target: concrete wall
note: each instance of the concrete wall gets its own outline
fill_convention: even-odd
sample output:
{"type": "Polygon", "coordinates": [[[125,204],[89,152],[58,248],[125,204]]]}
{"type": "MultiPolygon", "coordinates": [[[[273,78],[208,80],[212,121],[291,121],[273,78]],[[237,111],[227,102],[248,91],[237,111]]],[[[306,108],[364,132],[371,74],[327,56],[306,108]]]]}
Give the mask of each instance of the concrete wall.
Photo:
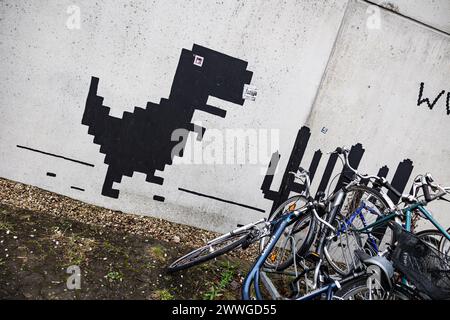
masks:
{"type": "MultiPolygon", "coordinates": [[[[450,116],[446,110],[446,95],[450,88],[450,37],[441,33],[385,10],[380,11],[381,29],[371,29],[366,27],[367,21],[364,15],[367,11],[367,3],[355,2],[348,10],[337,42],[307,124],[314,129],[311,144],[319,146],[323,150],[332,150],[333,146],[341,144],[352,145],[358,142],[366,149],[360,167],[363,172],[375,173],[386,164],[390,169],[387,179],[392,179],[398,163],[406,159],[412,160],[414,168],[408,183],[408,189],[415,175],[430,171],[441,184],[450,185],[450,172],[449,168],[450,152],[449,138],[450,134],[450,116]],[[431,111],[425,103],[418,106],[420,83],[424,83],[424,95],[433,101],[441,91],[446,90],[431,111]],[[328,129],[325,135],[319,131],[324,127],[328,129]]],[[[448,214],[449,206],[441,202],[438,211],[435,202],[431,207],[436,209],[437,216],[449,226],[450,220],[448,214]]]]}
{"type": "MultiPolygon", "coordinates": [[[[326,153],[340,145],[362,144],[366,151],[360,169],[374,174],[380,166],[389,165],[391,177],[398,163],[407,158],[413,161],[415,174],[429,169],[441,182],[450,184],[450,171],[447,164],[450,157],[448,116],[445,109],[445,95],[449,91],[450,39],[448,35],[448,5],[444,0],[422,5],[408,1],[392,1],[407,18],[364,1],[305,1],[225,1],[220,3],[205,1],[76,1],[3,1],[0,5],[1,54],[0,121],[0,176],[40,187],[94,204],[123,211],[155,216],[216,231],[226,231],[234,226],[267,216],[274,202],[268,191],[281,190],[286,182],[284,170],[297,161],[307,168],[317,148],[326,153]],[[207,103],[227,110],[224,118],[197,110],[189,120],[206,128],[202,141],[196,141],[197,133],[191,132],[182,157],[175,157],[173,163],[156,170],[155,176],[164,178],[163,184],[148,182],[144,171],[134,170],[113,186],[120,191],[117,198],[101,195],[109,164],[104,151],[82,120],[86,112],[92,77],[99,78],[97,96],[105,97],[99,106],[107,106],[114,123],[138,113],[135,107],[159,110],[166,98],[174,106],[171,91],[175,86],[174,78],[182,64],[182,49],[192,50],[195,43],[247,63],[246,69],[254,73],[251,82],[259,90],[256,100],[236,104],[210,96],[207,103]],[[225,150],[223,156],[230,155],[225,134],[241,129],[260,136],[240,148],[240,153],[231,157],[233,164],[221,164],[216,154],[214,165],[193,159],[187,164],[195,150],[225,150]],[[303,159],[289,156],[301,140],[300,128],[307,124],[311,134],[303,159]],[[432,110],[417,103],[421,81],[425,83],[424,96],[434,99],[442,89],[445,93],[432,110]],[[271,155],[276,152],[281,155],[273,181],[267,181],[266,171],[271,155]],[[261,150],[254,161],[238,161],[244,149],[261,150]],[[429,24],[443,32],[424,26],[421,22],[429,24]]],[[[152,123],[150,132],[159,134],[164,127],[178,119],[178,112],[152,123]]],[[[142,134],[132,138],[141,142],[141,154],[155,137],[142,134]]],[[[325,154],[319,163],[314,188],[318,185],[327,161],[325,154]]]]}
{"type": "Polygon", "coordinates": [[[450,33],[450,1],[446,0],[393,0],[389,1],[383,0],[373,0],[372,2],[381,6],[410,18],[421,22],[444,32],[450,33]]]}

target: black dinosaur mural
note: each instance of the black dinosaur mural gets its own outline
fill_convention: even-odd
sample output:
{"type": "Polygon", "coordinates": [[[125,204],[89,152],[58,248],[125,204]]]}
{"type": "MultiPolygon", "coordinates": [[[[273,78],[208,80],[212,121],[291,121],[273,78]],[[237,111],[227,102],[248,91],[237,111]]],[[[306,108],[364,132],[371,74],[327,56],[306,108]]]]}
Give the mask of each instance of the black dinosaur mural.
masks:
{"type": "MultiPolygon", "coordinates": [[[[161,99],[159,104],[148,102],[145,108],[135,107],[134,113],[124,112],[122,119],[109,116],[110,107],[103,105],[103,97],[97,95],[99,79],[92,77],[82,121],[82,124],[89,126],[88,133],[94,136],[94,143],[100,145],[100,152],[106,155],[104,161],[108,167],[102,190],[102,195],[117,199],[120,191],[113,188],[113,182],[120,183],[123,176],[132,176],[133,172],[141,172],[147,175],[146,181],[158,184],[163,184],[163,178],[155,175],[156,170],[163,171],[166,165],[171,165],[174,156],[172,151],[175,146],[181,148],[179,156],[183,155],[186,139],[182,137],[177,141],[173,141],[172,134],[176,129],[184,129],[188,133],[192,131],[201,132],[198,139],[202,137],[206,129],[195,125],[191,123],[195,111],[200,110],[224,118],[226,114],[225,110],[207,104],[208,97],[211,96],[240,105],[244,104],[243,93],[244,85],[250,84],[252,77],[252,72],[247,70],[247,62],[198,45],[194,44],[192,50],[183,49],[181,55],[168,99],[161,99]]],[[[157,197],[157,201],[163,201],[164,197],[157,197]]]]}

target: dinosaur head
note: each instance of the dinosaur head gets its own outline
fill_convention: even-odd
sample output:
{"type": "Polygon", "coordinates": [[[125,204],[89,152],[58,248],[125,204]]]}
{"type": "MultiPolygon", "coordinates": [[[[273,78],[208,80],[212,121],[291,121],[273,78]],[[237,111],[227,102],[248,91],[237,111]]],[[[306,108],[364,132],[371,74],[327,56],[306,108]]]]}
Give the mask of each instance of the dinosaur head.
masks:
{"type": "Polygon", "coordinates": [[[253,73],[247,70],[247,62],[201,46],[194,44],[192,50],[183,50],[179,65],[177,71],[177,75],[173,85],[171,95],[176,96],[183,95],[186,99],[186,95],[195,96],[193,104],[206,103],[208,96],[211,96],[237,104],[244,105],[243,92],[245,84],[250,84],[253,73]],[[184,92],[181,92],[181,87],[184,92]]]}

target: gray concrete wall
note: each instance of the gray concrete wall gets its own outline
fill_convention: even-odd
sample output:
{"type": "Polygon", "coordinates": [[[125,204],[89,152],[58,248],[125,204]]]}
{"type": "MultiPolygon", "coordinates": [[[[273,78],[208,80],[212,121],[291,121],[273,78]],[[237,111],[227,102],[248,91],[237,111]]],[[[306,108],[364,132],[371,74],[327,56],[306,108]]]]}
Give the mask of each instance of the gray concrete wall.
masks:
{"type": "MultiPolygon", "coordinates": [[[[450,135],[450,117],[446,110],[446,95],[449,89],[450,61],[450,36],[441,33],[385,10],[380,10],[381,29],[371,29],[366,27],[367,21],[364,15],[369,7],[363,2],[354,2],[348,10],[340,33],[307,125],[314,129],[311,143],[325,150],[332,150],[333,146],[341,144],[352,145],[359,141],[366,150],[360,165],[361,170],[368,173],[375,173],[386,164],[390,169],[387,179],[392,179],[397,164],[405,159],[413,160],[414,169],[408,184],[408,189],[415,175],[430,171],[440,183],[449,185],[450,135]],[[424,94],[433,101],[443,89],[445,92],[431,110],[424,104],[418,107],[419,87],[424,82],[424,94]],[[322,127],[328,128],[327,134],[319,134],[322,127]]],[[[431,204],[439,219],[450,225],[448,213],[449,205],[441,202],[431,204]]]]}
{"type": "Polygon", "coordinates": [[[383,6],[383,7],[430,26],[450,34],[450,1],[446,0],[393,0],[389,1],[383,0],[374,0],[373,3],[383,6]]]}
{"type": "MultiPolygon", "coordinates": [[[[398,162],[408,158],[414,161],[414,173],[430,170],[441,182],[450,184],[448,127],[444,95],[432,110],[417,104],[420,83],[425,82],[424,94],[432,99],[442,90],[449,91],[450,42],[448,33],[448,3],[444,0],[420,5],[416,2],[392,1],[407,18],[363,1],[225,1],[221,3],[205,1],[75,1],[3,1],[0,5],[1,54],[0,121],[0,176],[33,185],[104,207],[153,216],[217,231],[226,231],[234,226],[267,216],[273,203],[261,190],[271,155],[277,151],[281,156],[270,190],[279,190],[299,129],[305,124],[311,129],[311,136],[302,165],[308,166],[315,150],[329,151],[340,145],[362,144],[366,150],[360,168],[373,173],[382,165],[388,165],[393,173],[398,162]],[[134,112],[134,107],[146,108],[147,102],[160,103],[160,98],[168,98],[183,48],[191,51],[194,43],[247,62],[247,69],[253,72],[252,84],[259,90],[256,101],[247,101],[241,106],[210,96],[207,103],[227,110],[225,119],[196,110],[191,121],[207,128],[202,141],[196,141],[196,133],[190,133],[184,157],[175,157],[174,162],[156,173],[165,180],[162,185],[147,182],[145,173],[136,172],[113,185],[120,193],[117,199],[102,195],[102,187],[108,168],[105,157],[82,121],[92,76],[99,78],[98,95],[104,97],[103,105],[110,107],[110,116],[121,119],[125,112],[134,112]],[[248,130],[247,135],[262,135],[240,147],[231,164],[188,161],[195,150],[224,150],[224,156],[231,154],[227,148],[227,130],[248,130]],[[243,150],[261,150],[255,160],[238,161],[243,150]],[[61,156],[66,159],[21,148],[17,144],[61,156]],[[66,160],[69,158],[92,164],[89,166],[66,160]],[[440,32],[423,25],[423,22],[445,32],[440,32]],[[164,202],[154,200],[154,195],[164,197],[164,202]],[[274,135],[272,140],[264,137],[265,133],[274,135]],[[55,173],[56,177],[47,176],[47,172],[55,173]]],[[[316,188],[327,162],[324,154],[317,170],[316,188]]],[[[159,120],[155,130],[168,124],[159,120]]]]}

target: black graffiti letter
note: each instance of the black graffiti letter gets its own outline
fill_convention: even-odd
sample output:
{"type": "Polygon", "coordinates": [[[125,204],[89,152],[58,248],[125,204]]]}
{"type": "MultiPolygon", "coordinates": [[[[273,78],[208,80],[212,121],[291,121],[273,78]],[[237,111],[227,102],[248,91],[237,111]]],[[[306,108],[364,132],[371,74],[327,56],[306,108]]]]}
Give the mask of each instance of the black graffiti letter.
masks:
{"type": "MultiPolygon", "coordinates": [[[[445,92],[445,90],[442,90],[431,104],[430,101],[428,98],[421,98],[423,97],[424,83],[422,82],[420,86],[419,96],[418,99],[418,103],[417,105],[419,106],[425,102],[426,102],[430,110],[432,110],[434,106],[441,97],[445,92]]],[[[448,107],[448,103],[447,102],[447,105],[448,107]]],[[[447,111],[448,113],[448,108],[447,111]]],[[[446,101],[448,102],[448,100],[446,101]]]]}
{"type": "Polygon", "coordinates": [[[448,92],[447,95],[446,105],[447,115],[450,115],[450,92],[448,92]]]}

